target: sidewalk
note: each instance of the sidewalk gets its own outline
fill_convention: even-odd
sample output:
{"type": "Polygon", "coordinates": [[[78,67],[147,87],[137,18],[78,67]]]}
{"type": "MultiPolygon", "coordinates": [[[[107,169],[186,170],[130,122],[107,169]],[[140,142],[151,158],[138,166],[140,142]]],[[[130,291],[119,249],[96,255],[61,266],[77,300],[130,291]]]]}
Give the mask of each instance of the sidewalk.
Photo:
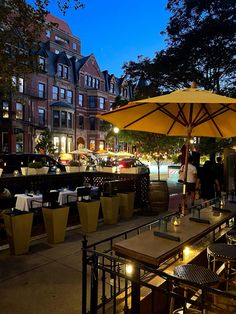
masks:
{"type": "MultiPolygon", "coordinates": [[[[81,242],[83,234],[79,226],[67,231],[65,242],[60,244],[54,245],[48,244],[45,234],[42,238],[32,240],[29,253],[18,256],[11,256],[8,249],[0,250],[0,314],[36,314],[61,313],[76,314],[81,313],[82,266],[81,242]]],[[[103,223],[99,223],[97,232],[87,235],[89,243],[93,243],[124,231],[154,220],[159,216],[142,216],[134,215],[131,219],[119,221],[116,225],[103,225],[103,223]]],[[[173,211],[177,209],[178,205],[181,201],[181,194],[174,194],[170,196],[169,211],[173,211]]]]}

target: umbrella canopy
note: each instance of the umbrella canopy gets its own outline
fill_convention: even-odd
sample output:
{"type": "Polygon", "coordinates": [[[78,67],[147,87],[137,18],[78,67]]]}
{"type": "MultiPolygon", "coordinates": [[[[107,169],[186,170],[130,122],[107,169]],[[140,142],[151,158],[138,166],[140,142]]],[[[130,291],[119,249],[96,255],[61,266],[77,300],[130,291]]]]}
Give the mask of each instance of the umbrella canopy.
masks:
{"type": "Polygon", "coordinates": [[[236,135],[236,125],[235,121],[236,115],[236,99],[230,98],[195,88],[186,88],[188,89],[179,90],[166,95],[141,100],[130,103],[118,109],[99,115],[97,116],[117,126],[121,129],[152,132],[172,136],[187,136],[226,137],[232,137],[236,135]]]}
{"type": "Polygon", "coordinates": [[[89,154],[93,152],[93,151],[86,148],[80,148],[82,149],[72,151],[72,152],[69,153],[72,154],[76,154],[74,155],[79,154],[77,155],[84,154],[89,154]]]}
{"type": "Polygon", "coordinates": [[[120,152],[116,152],[115,155],[115,156],[120,157],[134,157],[134,155],[125,151],[118,151],[120,152]]]}
{"type": "Polygon", "coordinates": [[[194,83],[190,88],[183,89],[164,95],[132,102],[120,108],[96,116],[99,118],[107,121],[117,126],[121,129],[127,130],[151,132],[171,136],[183,136],[188,138],[186,145],[185,169],[183,191],[183,204],[182,208],[186,206],[186,189],[187,169],[189,142],[191,136],[225,138],[236,136],[236,99],[215,94],[209,91],[198,89],[194,83]]]}

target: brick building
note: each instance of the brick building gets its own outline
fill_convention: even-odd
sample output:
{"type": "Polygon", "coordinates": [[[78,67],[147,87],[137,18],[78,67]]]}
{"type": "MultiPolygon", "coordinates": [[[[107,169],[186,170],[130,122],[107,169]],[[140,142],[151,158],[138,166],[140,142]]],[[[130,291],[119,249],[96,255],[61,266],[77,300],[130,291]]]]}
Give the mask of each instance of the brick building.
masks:
{"type": "Polygon", "coordinates": [[[80,147],[85,147],[94,150],[106,148],[105,134],[101,129],[102,121],[96,118],[96,114],[110,110],[112,104],[118,95],[127,99],[132,98],[132,86],[125,78],[118,78],[105,71],[101,71],[94,55],[85,56],[81,55],[81,44],[80,39],[72,34],[68,25],[63,21],[49,14],[46,20],[58,24],[43,35],[37,55],[41,69],[40,73],[34,73],[28,77],[15,79],[18,90],[18,94],[10,101],[2,101],[2,109],[0,113],[0,152],[33,152],[37,138],[44,128],[48,128],[52,134],[54,144],[57,149],[56,153],[69,152],[80,147]]]}

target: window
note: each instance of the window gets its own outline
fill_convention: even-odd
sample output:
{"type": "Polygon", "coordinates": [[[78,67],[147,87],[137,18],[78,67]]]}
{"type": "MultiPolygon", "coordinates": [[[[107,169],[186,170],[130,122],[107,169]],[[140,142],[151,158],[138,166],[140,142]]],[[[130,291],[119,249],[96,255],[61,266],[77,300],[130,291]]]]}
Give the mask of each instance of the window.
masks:
{"type": "Polygon", "coordinates": [[[95,150],[95,140],[93,139],[90,140],[90,145],[89,149],[91,150],[95,150]]]}
{"type": "Polygon", "coordinates": [[[96,80],[96,89],[99,89],[100,85],[100,82],[97,78],[96,80]]]}
{"type": "Polygon", "coordinates": [[[46,30],[46,37],[50,38],[51,33],[50,30],[46,30]]]}
{"type": "Polygon", "coordinates": [[[95,130],[95,117],[89,117],[89,122],[90,130],[95,130]]]}
{"type": "Polygon", "coordinates": [[[67,79],[68,79],[68,67],[66,66],[64,66],[64,78],[67,79]]]}
{"type": "Polygon", "coordinates": [[[67,92],[67,101],[69,104],[73,104],[73,92],[69,90],[67,92]]]}
{"type": "Polygon", "coordinates": [[[59,88],[56,86],[52,86],[52,99],[54,100],[58,100],[59,98],[59,88]]]}
{"type": "Polygon", "coordinates": [[[114,83],[111,83],[110,86],[110,93],[114,93],[115,91],[115,87],[114,83]]]}
{"type": "Polygon", "coordinates": [[[80,107],[83,107],[83,94],[79,94],[79,101],[78,102],[80,107]]]}
{"type": "Polygon", "coordinates": [[[60,127],[60,112],[55,110],[53,112],[53,127],[60,127]]]}
{"type": "Polygon", "coordinates": [[[68,128],[72,128],[72,113],[68,112],[67,117],[68,115],[68,128]]]}
{"type": "Polygon", "coordinates": [[[96,79],[94,78],[92,78],[92,87],[95,88],[96,84],[96,79]]]}
{"type": "Polygon", "coordinates": [[[20,103],[16,103],[16,119],[19,120],[23,120],[23,105],[20,103]]]}
{"type": "Polygon", "coordinates": [[[45,120],[45,109],[42,108],[38,108],[38,119],[39,125],[44,126],[46,121],[45,120]]]}
{"type": "Polygon", "coordinates": [[[24,79],[23,78],[19,78],[18,81],[18,91],[21,93],[25,92],[24,91],[24,79]]]}
{"type": "Polygon", "coordinates": [[[65,99],[66,97],[66,90],[63,88],[61,88],[60,91],[60,95],[61,99],[65,99]]]}
{"type": "Polygon", "coordinates": [[[61,111],[61,127],[62,127],[66,128],[67,126],[67,112],[63,111],[61,111]]]}
{"type": "Polygon", "coordinates": [[[68,40],[65,39],[56,35],[55,36],[55,40],[58,41],[59,41],[65,44],[68,44],[68,40]]]}
{"type": "Polygon", "coordinates": [[[105,98],[101,97],[99,99],[99,108],[103,110],[105,109],[105,98]]]}
{"type": "Polygon", "coordinates": [[[53,137],[53,143],[56,150],[54,151],[58,153],[59,151],[59,137],[53,137]]]}
{"type": "Polygon", "coordinates": [[[90,88],[92,85],[92,77],[90,76],[88,76],[88,84],[87,84],[90,88]]]}
{"type": "Polygon", "coordinates": [[[3,118],[9,118],[9,103],[5,101],[4,100],[2,105],[3,113],[3,118]]]}
{"type": "Polygon", "coordinates": [[[65,79],[68,79],[69,75],[69,73],[68,66],[62,65],[63,64],[58,64],[57,68],[58,76],[65,79]]]}
{"type": "Polygon", "coordinates": [[[110,102],[110,111],[113,110],[113,102],[110,102]]]}
{"type": "Polygon", "coordinates": [[[89,104],[90,108],[95,108],[95,97],[93,96],[89,96],[89,104]]]}
{"type": "Polygon", "coordinates": [[[12,83],[13,87],[15,87],[18,92],[23,93],[24,91],[24,79],[19,77],[13,76],[12,79],[12,83]]]}
{"type": "Polygon", "coordinates": [[[73,41],[72,45],[72,49],[76,50],[77,48],[76,42],[75,44],[73,41]]]}
{"type": "Polygon", "coordinates": [[[23,130],[21,129],[19,129],[17,134],[16,135],[16,152],[23,152],[23,130]]]}
{"type": "Polygon", "coordinates": [[[45,98],[45,84],[41,83],[38,83],[38,97],[41,98],[45,98]]]}
{"type": "Polygon", "coordinates": [[[104,120],[99,120],[99,129],[100,131],[104,131],[104,127],[105,123],[104,120]]]}
{"type": "Polygon", "coordinates": [[[39,57],[39,66],[41,70],[45,71],[46,67],[46,62],[45,58],[41,57],[39,57]]]}
{"type": "Polygon", "coordinates": [[[81,114],[79,117],[79,129],[84,129],[84,118],[81,114]]]}
{"type": "Polygon", "coordinates": [[[63,66],[60,64],[58,64],[58,75],[59,77],[63,77],[63,66]]]}

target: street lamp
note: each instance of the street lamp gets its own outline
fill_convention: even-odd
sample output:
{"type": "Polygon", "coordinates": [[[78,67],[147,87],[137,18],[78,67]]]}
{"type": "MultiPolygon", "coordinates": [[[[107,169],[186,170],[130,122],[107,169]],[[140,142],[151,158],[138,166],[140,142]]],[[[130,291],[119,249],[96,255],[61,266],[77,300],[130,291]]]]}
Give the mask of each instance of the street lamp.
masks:
{"type": "Polygon", "coordinates": [[[120,131],[118,127],[114,127],[113,130],[113,131],[115,134],[115,152],[118,152],[119,148],[118,137],[119,130],[120,131]]]}

